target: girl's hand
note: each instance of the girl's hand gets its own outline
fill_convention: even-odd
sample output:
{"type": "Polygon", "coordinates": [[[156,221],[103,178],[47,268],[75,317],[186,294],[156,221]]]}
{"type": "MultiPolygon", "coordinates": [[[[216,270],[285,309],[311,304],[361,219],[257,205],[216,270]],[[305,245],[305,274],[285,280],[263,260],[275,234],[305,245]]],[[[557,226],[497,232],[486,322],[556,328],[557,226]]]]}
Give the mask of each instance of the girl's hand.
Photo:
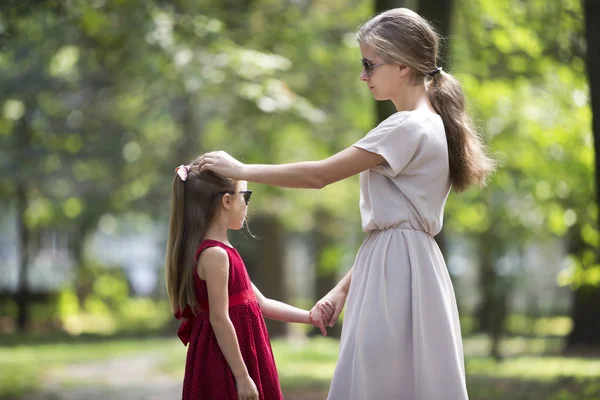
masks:
{"type": "Polygon", "coordinates": [[[333,306],[333,312],[328,319],[320,326],[322,333],[325,329],[325,326],[333,327],[337,321],[338,318],[345,304],[347,293],[337,287],[333,289],[316,304],[310,312],[309,315],[312,315],[316,310],[323,309],[329,309],[329,306],[333,306]]]}
{"type": "Polygon", "coordinates": [[[335,312],[335,308],[333,304],[326,300],[323,300],[319,305],[319,309],[321,312],[322,318],[323,320],[327,325],[335,312]]]}
{"type": "Polygon", "coordinates": [[[309,320],[315,327],[319,327],[323,335],[327,337],[327,332],[325,328],[332,316],[335,311],[335,307],[327,301],[322,301],[309,312],[309,320]]]}
{"type": "Polygon", "coordinates": [[[200,171],[210,170],[216,173],[235,180],[243,180],[243,169],[245,165],[224,151],[208,152],[201,156],[199,161],[200,171]]]}
{"type": "Polygon", "coordinates": [[[240,379],[236,379],[236,391],[237,389],[238,400],[259,400],[259,394],[257,388],[255,384],[249,375],[247,375],[240,379]]]}

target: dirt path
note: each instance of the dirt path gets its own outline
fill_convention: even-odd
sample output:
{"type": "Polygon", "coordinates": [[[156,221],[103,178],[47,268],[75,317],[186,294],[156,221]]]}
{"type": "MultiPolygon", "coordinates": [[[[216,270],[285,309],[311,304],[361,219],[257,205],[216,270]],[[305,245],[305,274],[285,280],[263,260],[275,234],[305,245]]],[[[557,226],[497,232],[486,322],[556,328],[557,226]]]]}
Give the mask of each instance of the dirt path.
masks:
{"type": "MultiPolygon", "coordinates": [[[[48,372],[38,393],[26,397],[21,400],[156,400],[181,399],[181,380],[160,372],[158,368],[161,362],[161,356],[157,354],[151,354],[145,353],[99,361],[71,364],[48,372]]],[[[285,394],[286,400],[322,400],[326,399],[326,393],[320,392],[295,392],[285,394]]]]}
{"type": "Polygon", "coordinates": [[[165,374],[158,373],[158,366],[161,360],[160,356],[156,354],[144,354],[92,362],[71,364],[59,369],[49,371],[42,384],[40,392],[25,399],[28,400],[118,400],[143,400],[176,399],[181,397],[181,381],[165,374]]]}

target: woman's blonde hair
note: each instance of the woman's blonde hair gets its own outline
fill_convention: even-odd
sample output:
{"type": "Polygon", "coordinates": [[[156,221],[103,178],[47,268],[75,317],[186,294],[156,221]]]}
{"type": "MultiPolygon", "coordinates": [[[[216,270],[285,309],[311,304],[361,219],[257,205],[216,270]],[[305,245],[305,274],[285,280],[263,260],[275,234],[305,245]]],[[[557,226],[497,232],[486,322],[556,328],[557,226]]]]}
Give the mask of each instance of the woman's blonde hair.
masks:
{"type": "Polygon", "coordinates": [[[471,184],[485,185],[487,178],[495,168],[495,163],[486,153],[482,140],[465,108],[465,97],[458,80],[448,73],[437,69],[439,36],[428,22],[418,14],[406,8],[398,8],[386,11],[373,17],[360,28],[357,35],[359,42],[369,46],[388,63],[402,64],[411,68],[416,78],[426,80],[430,99],[435,110],[442,118],[444,124],[448,146],[451,181],[455,191],[465,191],[471,184]]]}

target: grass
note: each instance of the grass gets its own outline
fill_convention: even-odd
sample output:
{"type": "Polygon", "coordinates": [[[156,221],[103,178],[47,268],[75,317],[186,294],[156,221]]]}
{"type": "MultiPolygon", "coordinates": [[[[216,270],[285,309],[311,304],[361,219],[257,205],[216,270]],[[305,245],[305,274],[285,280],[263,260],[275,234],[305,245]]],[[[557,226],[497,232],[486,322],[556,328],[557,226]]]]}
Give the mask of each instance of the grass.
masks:
{"type": "Polygon", "coordinates": [[[541,356],[520,356],[507,359],[500,363],[484,357],[468,357],[466,363],[469,391],[471,399],[481,399],[498,400],[503,399],[526,400],[600,400],[600,359],[556,357],[541,356]]]}
{"type": "MultiPolygon", "coordinates": [[[[471,400],[521,400],[600,400],[600,358],[567,357],[560,355],[560,339],[518,338],[505,339],[501,348],[506,360],[497,363],[485,355],[490,342],[484,336],[474,336],[464,339],[469,392],[471,400]]],[[[36,340],[16,339],[0,342],[0,398],[16,398],[26,392],[35,391],[47,370],[82,361],[99,360],[119,356],[150,351],[160,353],[162,361],[158,368],[161,372],[180,379],[183,374],[186,350],[176,338],[98,338],[94,337],[71,340],[36,340]]],[[[324,338],[307,340],[273,340],[273,347],[284,392],[294,398],[322,399],[326,393],[336,362],[339,345],[335,340],[324,338]]]]}
{"type": "Polygon", "coordinates": [[[297,389],[301,387],[310,387],[318,389],[327,389],[334,371],[339,349],[338,342],[333,340],[320,338],[298,342],[274,341],[272,346],[278,368],[278,371],[281,384],[283,389],[297,389]]]}

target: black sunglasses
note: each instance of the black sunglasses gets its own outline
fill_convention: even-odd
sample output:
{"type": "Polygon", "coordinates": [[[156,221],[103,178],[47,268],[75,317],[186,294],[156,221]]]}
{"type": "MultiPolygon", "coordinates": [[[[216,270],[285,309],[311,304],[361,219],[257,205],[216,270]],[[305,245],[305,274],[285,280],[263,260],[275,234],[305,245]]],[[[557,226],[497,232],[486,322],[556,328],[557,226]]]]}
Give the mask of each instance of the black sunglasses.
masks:
{"type": "Polygon", "coordinates": [[[248,190],[244,191],[240,191],[239,193],[243,195],[244,200],[247,206],[249,203],[251,198],[252,192],[253,194],[252,190],[248,190]]]}
{"type": "MultiPolygon", "coordinates": [[[[246,205],[248,205],[250,201],[253,191],[251,190],[247,190],[245,191],[241,191],[238,193],[242,194],[246,205]]],[[[234,195],[237,194],[234,192],[225,191],[223,192],[219,192],[217,195],[225,194],[226,193],[234,195]]]]}
{"type": "Polygon", "coordinates": [[[371,77],[373,73],[373,69],[380,66],[385,65],[386,65],[386,63],[374,64],[372,64],[367,60],[363,58],[362,57],[361,62],[366,74],[370,77],[371,77]]]}

